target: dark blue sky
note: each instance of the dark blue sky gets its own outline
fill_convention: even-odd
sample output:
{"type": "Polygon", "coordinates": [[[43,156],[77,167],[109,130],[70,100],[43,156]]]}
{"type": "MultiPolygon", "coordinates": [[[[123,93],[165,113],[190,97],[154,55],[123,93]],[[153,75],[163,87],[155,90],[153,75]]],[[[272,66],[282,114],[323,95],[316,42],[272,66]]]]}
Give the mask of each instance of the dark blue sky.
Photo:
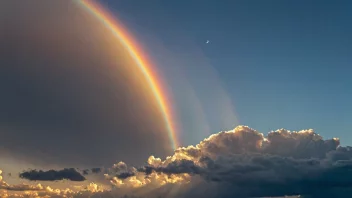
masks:
{"type": "Polygon", "coordinates": [[[232,118],[224,122],[230,113],[219,116],[220,112],[215,110],[218,106],[213,103],[214,93],[213,81],[223,88],[233,104],[234,111],[239,123],[243,124],[264,132],[281,128],[296,130],[311,128],[327,138],[338,136],[342,139],[342,144],[352,144],[351,122],[352,104],[351,76],[352,68],[352,2],[347,0],[335,1],[310,1],[304,0],[290,1],[270,0],[266,1],[204,0],[150,0],[146,1],[136,0],[102,0],[101,2],[118,17],[137,36],[168,81],[175,97],[175,105],[178,109],[182,126],[182,140],[183,144],[196,143],[206,136],[196,124],[204,125],[204,121],[198,124],[194,116],[199,116],[199,110],[190,110],[195,104],[183,99],[189,97],[190,91],[200,98],[202,113],[206,117],[208,128],[212,133],[233,127],[230,123],[232,118]],[[175,75],[176,67],[188,76],[186,78],[190,85],[185,85],[183,80],[179,80],[181,75],[175,75]],[[202,63],[207,63],[206,72],[202,72],[202,63]],[[210,40],[210,44],[205,44],[206,40],[210,40]]]}

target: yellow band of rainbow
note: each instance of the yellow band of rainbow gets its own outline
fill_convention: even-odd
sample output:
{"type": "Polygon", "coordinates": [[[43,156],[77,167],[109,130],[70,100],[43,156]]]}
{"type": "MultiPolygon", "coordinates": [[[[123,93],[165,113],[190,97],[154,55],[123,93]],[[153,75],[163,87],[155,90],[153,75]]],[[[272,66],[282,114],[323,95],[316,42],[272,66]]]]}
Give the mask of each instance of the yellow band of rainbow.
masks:
{"type": "Polygon", "coordinates": [[[90,0],[74,0],[82,7],[93,15],[103,23],[116,37],[124,46],[131,56],[135,61],[146,78],[158,104],[160,109],[162,112],[166,127],[167,127],[168,136],[171,143],[173,149],[176,149],[179,145],[176,136],[174,127],[172,122],[171,105],[167,105],[166,97],[162,94],[162,90],[161,85],[157,80],[156,74],[152,72],[153,68],[151,64],[143,57],[142,52],[134,40],[131,34],[127,32],[126,28],[114,18],[105,10],[97,3],[90,0]]]}

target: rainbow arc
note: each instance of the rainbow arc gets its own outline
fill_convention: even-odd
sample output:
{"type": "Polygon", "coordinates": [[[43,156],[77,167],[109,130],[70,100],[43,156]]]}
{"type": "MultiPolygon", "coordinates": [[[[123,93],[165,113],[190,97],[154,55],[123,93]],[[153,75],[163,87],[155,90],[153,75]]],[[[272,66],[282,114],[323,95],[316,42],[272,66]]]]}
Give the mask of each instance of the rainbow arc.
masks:
{"type": "Polygon", "coordinates": [[[139,68],[142,72],[148,82],[150,88],[154,95],[159,107],[162,112],[168,135],[170,141],[173,149],[176,149],[179,145],[176,135],[175,127],[172,121],[171,105],[167,103],[166,97],[164,96],[166,91],[163,90],[160,82],[158,82],[158,78],[153,70],[155,70],[152,65],[143,55],[141,48],[137,45],[135,40],[131,34],[127,30],[118,20],[110,15],[109,12],[96,2],[89,0],[75,0],[79,5],[90,13],[98,19],[102,23],[115,35],[116,39],[120,41],[133,59],[137,64],[139,68]]]}

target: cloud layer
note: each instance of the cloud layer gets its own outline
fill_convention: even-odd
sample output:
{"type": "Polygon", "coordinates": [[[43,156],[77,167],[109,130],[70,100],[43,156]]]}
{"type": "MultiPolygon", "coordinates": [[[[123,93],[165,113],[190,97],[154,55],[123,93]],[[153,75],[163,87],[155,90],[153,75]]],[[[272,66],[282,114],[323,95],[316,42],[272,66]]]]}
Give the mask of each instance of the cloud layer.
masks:
{"type": "MultiPolygon", "coordinates": [[[[336,138],[325,140],[312,130],[305,130],[294,132],[283,129],[271,132],[266,136],[259,132],[246,126],[238,126],[233,130],[219,133],[212,135],[195,146],[190,146],[177,149],[174,154],[163,160],[150,155],[144,166],[131,167],[122,161],[109,168],[97,168],[86,172],[87,179],[93,175],[104,175],[105,181],[98,182],[110,188],[98,188],[101,190],[86,190],[95,189],[99,187],[91,187],[73,191],[72,197],[92,196],[115,197],[134,197],[149,198],[156,197],[181,198],[202,197],[206,198],[227,197],[245,198],[250,197],[276,197],[301,195],[305,197],[344,197],[351,193],[352,181],[352,147],[339,147],[340,141],[336,138]]],[[[3,187],[9,191],[19,186],[3,187]]],[[[27,190],[36,191],[35,187],[26,186],[27,190]]]]}

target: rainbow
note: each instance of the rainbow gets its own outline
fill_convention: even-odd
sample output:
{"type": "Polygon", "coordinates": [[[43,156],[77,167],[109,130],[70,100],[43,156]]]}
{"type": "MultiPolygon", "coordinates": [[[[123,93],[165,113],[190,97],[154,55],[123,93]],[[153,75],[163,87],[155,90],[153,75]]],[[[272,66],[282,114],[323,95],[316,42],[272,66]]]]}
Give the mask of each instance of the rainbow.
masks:
{"type": "Polygon", "coordinates": [[[136,43],[129,32],[124,28],[122,24],[113,17],[101,6],[94,2],[90,0],[75,0],[78,4],[93,15],[105,25],[115,36],[123,45],[137,64],[140,69],[147,80],[152,91],[162,112],[165,123],[170,141],[174,150],[179,146],[175,131],[174,126],[172,122],[171,105],[167,105],[166,97],[162,94],[166,92],[162,90],[161,83],[157,81],[157,77],[155,73],[152,72],[153,70],[152,64],[144,57],[141,49],[136,43]]]}

